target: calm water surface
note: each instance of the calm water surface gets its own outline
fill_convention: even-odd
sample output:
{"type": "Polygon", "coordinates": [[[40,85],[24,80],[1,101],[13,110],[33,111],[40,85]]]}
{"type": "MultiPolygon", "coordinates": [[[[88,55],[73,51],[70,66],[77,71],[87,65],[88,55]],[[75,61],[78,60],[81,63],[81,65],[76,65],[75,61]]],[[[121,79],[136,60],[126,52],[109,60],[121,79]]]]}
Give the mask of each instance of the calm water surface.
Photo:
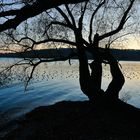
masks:
{"type": "MultiPolygon", "coordinates": [[[[22,83],[16,82],[12,84],[7,87],[1,87],[0,90],[0,121],[4,123],[8,120],[10,120],[21,115],[22,115],[38,106],[54,104],[56,102],[64,100],[70,100],[74,101],[79,100],[87,100],[87,98],[80,90],[78,78],[79,78],[78,71],[78,62],[76,60],[72,61],[71,67],[68,62],[59,62],[55,63],[55,62],[47,64],[42,64],[37,68],[34,76],[35,78],[34,79],[28,87],[28,89],[25,93],[24,88],[24,84],[22,83]]],[[[130,62],[120,62],[122,66],[122,70],[125,76],[126,81],[124,86],[120,93],[120,98],[126,102],[127,102],[139,108],[140,108],[140,62],[132,62],[128,61],[130,62]]],[[[102,88],[105,90],[111,80],[111,77],[109,71],[109,67],[107,66],[102,66],[104,67],[103,72],[103,77],[102,88]]],[[[8,63],[12,61],[7,59],[2,59],[1,58],[0,63],[8,63]]],[[[15,72],[18,73],[18,70],[15,72]]]]}

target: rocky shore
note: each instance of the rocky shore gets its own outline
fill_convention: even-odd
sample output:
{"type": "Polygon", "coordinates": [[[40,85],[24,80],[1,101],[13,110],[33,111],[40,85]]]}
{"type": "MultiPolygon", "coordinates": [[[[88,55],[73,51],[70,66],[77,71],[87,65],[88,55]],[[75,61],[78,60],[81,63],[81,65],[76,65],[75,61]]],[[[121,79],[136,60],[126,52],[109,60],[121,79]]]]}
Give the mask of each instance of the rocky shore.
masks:
{"type": "Polygon", "coordinates": [[[5,140],[62,140],[140,140],[140,110],[119,100],[112,100],[107,97],[103,97],[93,103],[86,101],[76,101],[74,102],[70,101],[66,101],[60,102],[50,106],[42,106],[35,109],[29,113],[26,114],[24,119],[18,121],[18,127],[3,138],[5,140]]]}

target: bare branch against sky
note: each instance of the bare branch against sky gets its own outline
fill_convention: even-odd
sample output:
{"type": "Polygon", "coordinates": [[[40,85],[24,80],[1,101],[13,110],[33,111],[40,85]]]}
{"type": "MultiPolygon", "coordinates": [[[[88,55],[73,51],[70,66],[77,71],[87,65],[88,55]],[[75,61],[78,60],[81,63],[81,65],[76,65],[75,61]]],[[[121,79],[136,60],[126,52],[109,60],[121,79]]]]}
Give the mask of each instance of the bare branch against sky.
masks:
{"type": "MultiPolygon", "coordinates": [[[[1,10],[0,15],[0,17],[13,16],[15,17],[13,18],[8,20],[4,23],[0,25],[0,32],[5,30],[13,28],[16,29],[17,26],[22,22],[31,17],[33,17],[41,13],[46,10],[53,8],[62,4],[76,3],[86,1],[88,0],[37,0],[30,5],[28,4],[23,6],[22,8],[18,9],[19,8],[15,9],[14,8],[12,9],[4,11],[6,10],[1,10]]],[[[1,2],[1,6],[6,6],[2,3],[4,2],[1,2]]],[[[1,9],[3,9],[2,7],[1,9]]]]}

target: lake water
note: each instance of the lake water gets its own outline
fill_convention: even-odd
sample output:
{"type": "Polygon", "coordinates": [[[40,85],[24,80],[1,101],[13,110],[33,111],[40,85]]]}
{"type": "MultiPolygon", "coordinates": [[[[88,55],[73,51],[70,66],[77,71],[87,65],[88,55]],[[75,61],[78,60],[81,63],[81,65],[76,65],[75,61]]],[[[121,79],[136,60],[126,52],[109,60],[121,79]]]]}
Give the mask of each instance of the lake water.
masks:
{"type": "MultiPolygon", "coordinates": [[[[34,76],[34,78],[29,85],[27,91],[25,92],[24,88],[24,84],[21,82],[14,82],[7,87],[1,87],[0,90],[0,119],[1,123],[0,125],[2,125],[6,122],[22,115],[28,112],[36,107],[41,106],[53,104],[56,102],[66,100],[70,100],[74,101],[79,100],[87,100],[87,98],[81,91],[79,85],[78,62],[75,60],[73,60],[71,66],[67,61],[65,62],[59,62],[55,63],[55,62],[47,64],[41,64],[36,70],[34,76]]],[[[132,62],[128,61],[130,62],[120,62],[122,66],[122,70],[125,76],[126,81],[124,86],[120,93],[120,99],[121,99],[139,108],[140,108],[140,62],[132,62]]],[[[111,76],[109,72],[109,67],[107,66],[103,66],[103,78],[102,89],[106,89],[106,88],[111,80],[111,76]]],[[[0,63],[7,63],[11,62],[11,60],[5,59],[1,59],[0,63]]],[[[18,69],[14,71],[18,74],[19,74],[19,69],[18,69]]]]}

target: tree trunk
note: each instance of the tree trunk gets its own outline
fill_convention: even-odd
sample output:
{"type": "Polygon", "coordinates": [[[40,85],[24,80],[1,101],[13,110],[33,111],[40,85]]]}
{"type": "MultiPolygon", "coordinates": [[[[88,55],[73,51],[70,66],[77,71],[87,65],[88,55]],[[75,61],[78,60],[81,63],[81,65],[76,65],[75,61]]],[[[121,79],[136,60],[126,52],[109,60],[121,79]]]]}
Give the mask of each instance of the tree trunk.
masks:
{"type": "Polygon", "coordinates": [[[106,92],[110,97],[115,98],[119,98],[119,93],[123,86],[125,81],[125,79],[119,67],[118,63],[116,59],[112,57],[112,59],[111,57],[109,64],[110,62],[110,71],[112,76],[112,80],[107,89],[106,92]]]}

